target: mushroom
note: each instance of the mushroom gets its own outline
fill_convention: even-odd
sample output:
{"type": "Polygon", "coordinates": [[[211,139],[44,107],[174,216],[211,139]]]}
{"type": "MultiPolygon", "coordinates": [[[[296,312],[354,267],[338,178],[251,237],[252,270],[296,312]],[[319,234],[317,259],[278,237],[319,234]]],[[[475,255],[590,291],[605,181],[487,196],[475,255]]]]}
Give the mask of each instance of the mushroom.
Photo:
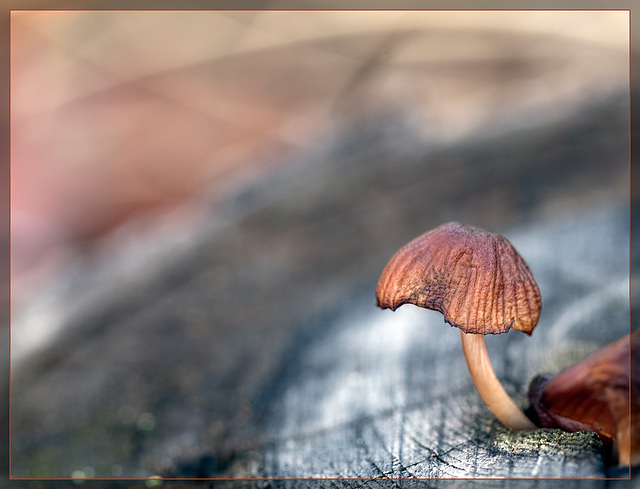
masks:
{"type": "Polygon", "coordinates": [[[606,447],[617,453],[618,465],[640,465],[640,378],[630,372],[640,372],[640,328],[618,340],[593,353],[552,377],[548,375],[539,375],[531,382],[529,394],[531,404],[539,420],[538,424],[545,428],[558,428],[571,432],[586,430],[597,432],[606,447]]]}
{"type": "Polygon", "coordinates": [[[376,290],[378,307],[394,310],[407,303],[443,313],[445,322],[460,329],[463,349],[470,374],[479,394],[492,412],[504,425],[514,430],[527,430],[537,428],[507,394],[492,368],[483,335],[508,332],[512,328],[530,335],[538,322],[541,306],[539,289],[528,266],[506,238],[479,228],[450,221],[412,240],[393,255],[382,272],[376,290]]]}

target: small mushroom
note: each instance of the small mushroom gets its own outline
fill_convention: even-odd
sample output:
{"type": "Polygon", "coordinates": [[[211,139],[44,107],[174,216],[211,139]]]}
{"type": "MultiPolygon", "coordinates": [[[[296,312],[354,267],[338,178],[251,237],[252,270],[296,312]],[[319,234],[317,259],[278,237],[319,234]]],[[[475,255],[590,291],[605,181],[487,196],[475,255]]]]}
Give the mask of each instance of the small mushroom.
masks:
{"type": "Polygon", "coordinates": [[[539,375],[531,382],[529,394],[531,404],[539,420],[538,424],[545,428],[558,428],[571,432],[587,430],[596,432],[603,441],[606,447],[616,448],[612,457],[614,459],[617,450],[617,464],[626,466],[640,464],[640,378],[634,373],[640,373],[640,329],[593,353],[577,363],[565,369],[553,377],[548,375],[539,375]]]}
{"type": "Polygon", "coordinates": [[[506,426],[514,430],[527,430],[536,428],[529,418],[519,409],[504,389],[491,366],[483,335],[508,332],[512,328],[530,334],[538,322],[541,306],[539,290],[528,266],[506,238],[473,226],[450,221],[416,238],[397,251],[386,265],[377,284],[376,295],[378,307],[394,310],[407,303],[443,313],[445,322],[460,329],[463,350],[472,379],[480,395],[494,415],[506,426]]]}

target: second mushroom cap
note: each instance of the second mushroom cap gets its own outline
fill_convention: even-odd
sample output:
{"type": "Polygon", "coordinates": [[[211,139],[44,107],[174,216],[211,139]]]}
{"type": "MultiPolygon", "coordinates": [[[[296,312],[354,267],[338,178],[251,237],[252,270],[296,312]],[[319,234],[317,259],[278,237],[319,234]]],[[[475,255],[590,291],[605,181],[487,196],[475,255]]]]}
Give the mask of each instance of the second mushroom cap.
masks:
{"type": "Polygon", "coordinates": [[[528,266],[508,240],[501,236],[476,227],[450,221],[420,236],[398,250],[385,267],[377,284],[376,295],[379,307],[394,310],[407,303],[441,312],[446,322],[459,328],[466,333],[495,334],[507,332],[511,328],[530,334],[538,322],[541,306],[540,292],[528,266]]]}

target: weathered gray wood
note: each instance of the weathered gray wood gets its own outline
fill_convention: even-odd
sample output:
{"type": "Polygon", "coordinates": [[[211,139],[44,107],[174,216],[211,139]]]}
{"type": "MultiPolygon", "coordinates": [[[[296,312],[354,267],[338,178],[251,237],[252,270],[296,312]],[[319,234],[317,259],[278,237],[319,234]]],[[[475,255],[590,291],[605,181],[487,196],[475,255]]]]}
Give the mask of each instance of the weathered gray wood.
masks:
{"type": "MultiPolygon", "coordinates": [[[[444,324],[440,314],[405,305],[394,313],[372,309],[370,297],[363,297],[325,325],[319,337],[300,343],[280,395],[270,416],[266,418],[275,441],[266,451],[264,471],[272,477],[300,477],[306,474],[318,477],[424,477],[428,478],[471,477],[604,477],[607,473],[600,455],[599,440],[590,434],[533,433],[515,435],[503,429],[480,400],[467,373],[458,331],[444,324]]],[[[624,212],[614,211],[588,214],[571,222],[560,221],[509,234],[513,243],[529,261],[546,299],[542,320],[531,338],[517,332],[486,338],[498,377],[504,379],[507,390],[517,395],[524,408],[527,384],[537,372],[557,369],[583,354],[624,334],[628,327],[626,248],[623,237],[628,232],[624,212]],[[587,253],[601,258],[590,260],[587,253]]]]}
{"type": "MultiPolygon", "coordinates": [[[[557,125],[449,148],[432,149],[409,134],[388,138],[372,129],[349,135],[286,169],[229,204],[229,222],[197,234],[194,246],[164,263],[151,262],[149,275],[116,280],[105,271],[103,293],[88,299],[82,292],[83,276],[97,269],[85,268],[69,278],[67,301],[52,305],[48,313],[66,315],[63,333],[50,348],[23,359],[12,374],[12,467],[14,476],[66,477],[85,469],[96,477],[161,475],[167,477],[292,477],[373,478],[377,481],[350,481],[345,487],[378,487],[379,479],[423,477],[605,477],[608,473],[592,435],[535,434],[532,438],[514,437],[500,428],[480,402],[467,376],[457,334],[437,314],[407,306],[394,313],[376,310],[373,292],[379,273],[392,252],[409,239],[444,220],[455,219],[505,233],[531,265],[544,297],[540,325],[530,339],[517,332],[488,340],[496,372],[520,402],[524,402],[528,381],[541,370],[553,372],[624,333],[628,324],[628,225],[625,182],[627,155],[626,98],[607,101],[557,125]],[[87,307],[73,309],[73,297],[83,298],[87,307]]],[[[505,487],[504,481],[488,481],[487,487],[505,487]]],[[[284,487],[287,483],[263,482],[263,487],[284,487]]],[[[457,481],[454,487],[468,487],[468,481],[457,481]]],[[[529,487],[543,487],[544,482],[532,481],[529,487]]]]}

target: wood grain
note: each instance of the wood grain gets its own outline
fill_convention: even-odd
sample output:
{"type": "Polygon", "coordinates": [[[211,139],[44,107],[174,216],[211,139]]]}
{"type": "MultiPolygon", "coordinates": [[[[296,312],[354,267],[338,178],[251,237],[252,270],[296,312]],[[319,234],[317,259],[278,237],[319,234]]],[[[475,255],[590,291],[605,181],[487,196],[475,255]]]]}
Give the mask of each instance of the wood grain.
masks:
{"type": "MultiPolygon", "coordinates": [[[[542,125],[523,116],[518,127],[505,124],[452,144],[428,138],[407,112],[393,112],[373,120],[357,120],[315,148],[296,155],[263,178],[226,197],[212,218],[185,239],[189,243],[172,254],[153,256],[134,274],[118,274],[123,254],[80,257],[50,288],[38,291],[26,311],[14,311],[12,328],[17,333],[35,325],[61,328],[50,344],[21,358],[12,372],[11,396],[12,473],[13,477],[68,477],[78,471],[98,477],[257,478],[302,477],[360,478],[349,482],[328,482],[326,486],[379,487],[399,478],[526,477],[525,487],[545,487],[541,477],[599,477],[625,475],[605,466],[593,435],[541,432],[522,439],[504,431],[483,406],[468,377],[457,333],[436,314],[414,308],[393,313],[375,308],[374,285],[389,256],[410,238],[453,218],[504,233],[528,261],[544,297],[540,323],[531,338],[514,331],[487,343],[496,373],[512,396],[524,407],[529,380],[542,371],[556,372],[624,333],[629,324],[628,91],[575,104],[542,125]]],[[[445,66],[445,80],[464,80],[464,72],[445,66]]],[[[288,487],[287,481],[257,481],[257,487],[288,487]]],[[[470,487],[475,481],[455,480],[451,487],[470,487]]],[[[503,91],[497,89],[486,105],[493,107],[503,91]]],[[[486,487],[506,487],[504,480],[491,480],[486,487]]],[[[301,481],[292,487],[318,486],[316,482],[301,481]]],[[[592,487],[606,487],[607,481],[594,481],[592,487]]],[[[167,481],[163,487],[190,485],[167,481]]],[[[578,482],[568,481],[562,487],[579,487],[578,482]]],[[[465,121],[470,112],[456,113],[465,121]]]]}

